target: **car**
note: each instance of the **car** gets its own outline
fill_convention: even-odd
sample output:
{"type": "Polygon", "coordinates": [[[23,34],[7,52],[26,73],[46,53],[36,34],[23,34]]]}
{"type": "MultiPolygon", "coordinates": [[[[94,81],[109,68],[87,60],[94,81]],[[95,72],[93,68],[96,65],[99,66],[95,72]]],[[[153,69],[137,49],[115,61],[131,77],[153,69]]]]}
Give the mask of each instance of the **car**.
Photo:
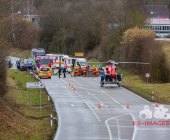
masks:
{"type": "Polygon", "coordinates": [[[35,64],[31,63],[33,62],[29,62],[27,63],[25,62],[20,65],[20,70],[23,71],[29,71],[35,69],[35,64]]]}
{"type": "Polygon", "coordinates": [[[41,78],[50,78],[51,80],[51,71],[50,67],[40,67],[38,74],[38,77],[41,78]]]}

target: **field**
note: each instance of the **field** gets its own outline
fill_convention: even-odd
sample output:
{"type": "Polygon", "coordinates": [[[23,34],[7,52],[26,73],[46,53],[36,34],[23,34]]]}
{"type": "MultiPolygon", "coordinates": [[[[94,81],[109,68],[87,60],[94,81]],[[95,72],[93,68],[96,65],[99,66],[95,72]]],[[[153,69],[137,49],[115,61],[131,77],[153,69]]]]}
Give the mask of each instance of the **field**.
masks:
{"type": "Polygon", "coordinates": [[[8,76],[7,80],[8,88],[7,94],[4,96],[0,98],[0,115],[1,113],[0,120],[0,140],[8,140],[6,139],[13,140],[51,140],[55,134],[56,132],[57,126],[57,122],[53,119],[54,124],[52,128],[50,125],[50,115],[53,114],[56,118],[57,114],[53,111],[55,110],[52,100],[48,101],[48,97],[47,93],[44,88],[43,90],[42,88],[41,102],[42,106],[41,108],[41,112],[40,113],[39,107],[40,93],[39,89],[31,89],[31,109],[29,112],[29,89],[26,88],[26,82],[38,82],[38,81],[35,77],[33,81],[33,76],[31,75],[27,72],[23,72],[15,73],[17,71],[8,69],[8,76]]]}

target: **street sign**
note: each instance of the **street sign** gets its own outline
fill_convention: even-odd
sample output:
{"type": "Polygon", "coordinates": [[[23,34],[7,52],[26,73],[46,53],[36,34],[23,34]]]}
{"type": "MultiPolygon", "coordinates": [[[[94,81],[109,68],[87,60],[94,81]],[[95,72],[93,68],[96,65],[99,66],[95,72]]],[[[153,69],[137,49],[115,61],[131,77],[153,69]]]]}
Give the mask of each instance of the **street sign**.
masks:
{"type": "Polygon", "coordinates": [[[151,77],[150,76],[150,73],[146,73],[145,76],[147,78],[151,77]]]}
{"type": "Polygon", "coordinates": [[[78,57],[83,57],[84,55],[84,53],[75,53],[75,56],[78,57]]]}
{"type": "Polygon", "coordinates": [[[26,88],[44,88],[45,87],[44,83],[32,82],[27,82],[26,84],[26,88]]]}

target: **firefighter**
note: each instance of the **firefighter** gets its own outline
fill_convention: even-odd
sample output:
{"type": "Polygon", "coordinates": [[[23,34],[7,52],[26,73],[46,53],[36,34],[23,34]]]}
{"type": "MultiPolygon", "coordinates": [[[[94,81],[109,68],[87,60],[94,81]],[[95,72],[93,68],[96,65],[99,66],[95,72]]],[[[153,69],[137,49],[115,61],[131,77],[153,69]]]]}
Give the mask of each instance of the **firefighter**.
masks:
{"type": "Polygon", "coordinates": [[[81,66],[80,64],[79,66],[78,70],[79,68],[79,73],[78,73],[80,77],[82,75],[82,71],[81,66]]]}
{"type": "Polygon", "coordinates": [[[93,73],[93,77],[95,77],[97,73],[97,70],[95,66],[93,64],[93,69],[92,67],[93,73]]]}
{"type": "Polygon", "coordinates": [[[86,75],[86,68],[83,64],[83,77],[87,76],[86,75]]]}
{"type": "Polygon", "coordinates": [[[76,65],[74,69],[75,71],[74,76],[76,76],[77,78],[78,74],[79,69],[77,65],[76,65]]]}
{"type": "Polygon", "coordinates": [[[88,69],[91,70],[91,66],[89,64],[88,69]]]}

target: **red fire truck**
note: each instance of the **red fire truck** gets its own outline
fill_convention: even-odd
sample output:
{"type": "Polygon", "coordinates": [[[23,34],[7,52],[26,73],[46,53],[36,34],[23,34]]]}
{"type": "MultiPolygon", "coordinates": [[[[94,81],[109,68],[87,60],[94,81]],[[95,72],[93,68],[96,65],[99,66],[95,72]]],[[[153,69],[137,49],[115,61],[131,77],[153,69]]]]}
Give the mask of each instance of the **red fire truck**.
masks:
{"type": "Polygon", "coordinates": [[[36,49],[38,48],[33,48],[31,51],[31,56],[33,59],[37,59],[37,57],[45,56],[45,54],[46,54],[44,49],[42,48],[40,48],[36,49]]]}

